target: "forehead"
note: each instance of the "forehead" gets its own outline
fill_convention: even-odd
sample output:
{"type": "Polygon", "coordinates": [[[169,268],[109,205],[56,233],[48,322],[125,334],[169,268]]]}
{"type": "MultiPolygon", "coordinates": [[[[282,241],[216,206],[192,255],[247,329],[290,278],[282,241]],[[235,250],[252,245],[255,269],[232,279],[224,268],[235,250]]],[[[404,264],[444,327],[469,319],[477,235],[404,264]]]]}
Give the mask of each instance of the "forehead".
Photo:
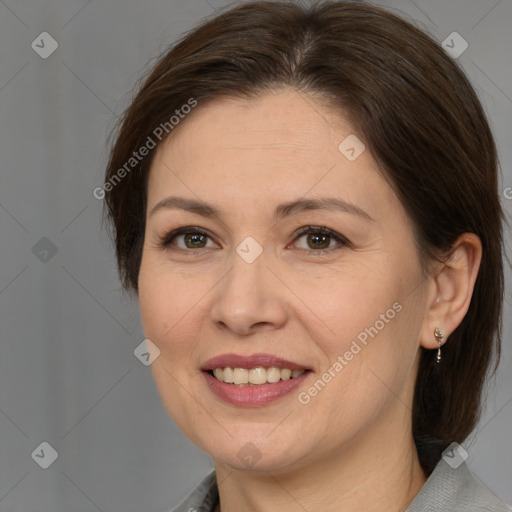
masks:
{"type": "Polygon", "coordinates": [[[151,168],[149,184],[149,205],[158,201],[171,189],[205,197],[215,195],[224,200],[235,197],[261,198],[262,194],[269,199],[286,196],[295,199],[308,193],[341,191],[345,199],[362,200],[362,196],[374,196],[389,193],[389,187],[378,171],[375,161],[354,132],[354,128],[347,119],[306,95],[292,90],[285,90],[248,99],[230,98],[215,99],[204,105],[199,104],[194,110],[158,149],[151,168]],[[350,150],[363,151],[355,160],[348,157],[346,139],[350,150]]]}
{"type": "Polygon", "coordinates": [[[336,151],[336,140],[343,131],[351,132],[350,124],[342,117],[333,113],[304,93],[300,93],[291,89],[286,89],[249,98],[240,98],[228,97],[210,100],[203,105],[199,104],[183,122],[179,129],[168,138],[161,147],[179,145],[184,148],[191,144],[204,149],[217,146],[225,148],[242,146],[250,148],[279,149],[307,153],[324,147],[331,137],[336,151]],[[183,131],[195,138],[180,136],[183,131]]]}

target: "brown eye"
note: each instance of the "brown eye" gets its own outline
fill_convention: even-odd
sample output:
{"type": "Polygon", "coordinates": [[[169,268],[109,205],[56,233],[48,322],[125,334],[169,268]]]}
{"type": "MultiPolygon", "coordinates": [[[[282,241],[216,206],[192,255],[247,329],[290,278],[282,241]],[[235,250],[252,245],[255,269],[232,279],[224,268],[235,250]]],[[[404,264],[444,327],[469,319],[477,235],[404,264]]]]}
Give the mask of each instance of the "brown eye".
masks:
{"type": "Polygon", "coordinates": [[[160,240],[160,247],[167,249],[175,249],[182,250],[210,248],[217,245],[212,242],[209,246],[207,242],[211,239],[207,232],[203,231],[202,229],[189,226],[189,227],[180,228],[172,231],[160,240]]]}
{"type": "Polygon", "coordinates": [[[299,249],[317,252],[328,251],[338,249],[344,246],[349,246],[350,242],[341,235],[325,227],[306,226],[300,230],[295,241],[297,244],[299,249]],[[298,243],[302,238],[306,242],[298,243]]]}
{"type": "Polygon", "coordinates": [[[200,233],[188,233],[182,236],[186,247],[189,248],[201,248],[206,246],[207,236],[200,233]]]}
{"type": "Polygon", "coordinates": [[[315,249],[324,249],[328,248],[332,238],[328,235],[318,234],[307,234],[307,242],[310,248],[315,249]]]}

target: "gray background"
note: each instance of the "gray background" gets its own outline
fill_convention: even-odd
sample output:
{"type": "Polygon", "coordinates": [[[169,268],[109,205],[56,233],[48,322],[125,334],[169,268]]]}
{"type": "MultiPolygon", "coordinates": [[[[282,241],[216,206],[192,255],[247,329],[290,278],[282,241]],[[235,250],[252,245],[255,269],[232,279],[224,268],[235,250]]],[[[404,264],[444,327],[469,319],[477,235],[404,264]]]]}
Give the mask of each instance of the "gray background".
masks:
{"type": "MultiPolygon", "coordinates": [[[[209,0],[107,0],[5,0],[0,3],[0,232],[0,508],[1,512],[120,511],[164,512],[186,495],[211,466],[210,458],[192,445],[171,421],[160,401],[151,373],[132,353],[144,338],[136,302],[121,292],[110,242],[101,227],[101,201],[93,198],[92,190],[101,184],[107,155],[106,136],[127,104],[134,83],[169,43],[228,2],[209,0]],[[51,56],[43,60],[30,45],[43,32],[48,32],[60,45],[51,56]],[[45,470],[30,455],[45,441],[58,452],[58,459],[45,470]]],[[[441,42],[455,30],[470,44],[458,60],[467,72],[488,112],[498,144],[503,170],[503,204],[509,217],[512,211],[511,133],[512,105],[512,0],[393,1],[379,3],[408,15],[441,42]]],[[[508,273],[503,355],[498,377],[489,388],[486,409],[476,434],[464,444],[472,471],[505,501],[512,504],[512,371],[510,277],[508,273]]],[[[510,255],[510,232],[506,236],[510,255]]]]}

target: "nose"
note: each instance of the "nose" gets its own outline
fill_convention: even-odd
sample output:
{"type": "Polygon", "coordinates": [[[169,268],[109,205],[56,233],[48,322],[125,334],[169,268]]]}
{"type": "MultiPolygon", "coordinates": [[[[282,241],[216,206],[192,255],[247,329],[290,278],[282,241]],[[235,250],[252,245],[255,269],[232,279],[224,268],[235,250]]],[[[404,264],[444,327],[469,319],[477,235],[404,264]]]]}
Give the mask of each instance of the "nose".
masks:
{"type": "Polygon", "coordinates": [[[217,295],[211,310],[211,319],[220,329],[229,330],[239,335],[247,335],[257,332],[271,330],[282,327],[286,322],[288,314],[286,309],[284,292],[282,284],[269,269],[265,251],[252,263],[248,263],[233,250],[231,269],[216,287],[217,295]]]}

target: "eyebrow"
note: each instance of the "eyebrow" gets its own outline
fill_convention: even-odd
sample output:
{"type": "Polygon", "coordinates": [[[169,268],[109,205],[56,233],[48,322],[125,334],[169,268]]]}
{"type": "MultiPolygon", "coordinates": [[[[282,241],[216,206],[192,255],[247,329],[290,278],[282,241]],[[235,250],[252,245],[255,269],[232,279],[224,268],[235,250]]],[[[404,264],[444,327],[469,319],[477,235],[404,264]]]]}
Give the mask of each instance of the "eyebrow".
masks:
{"type": "MultiPolygon", "coordinates": [[[[340,211],[352,214],[358,216],[367,221],[374,221],[374,219],[366,212],[357,206],[342,200],[330,197],[322,197],[324,198],[306,199],[300,199],[280,204],[276,208],[274,214],[274,219],[278,221],[291,215],[313,210],[340,211]]],[[[222,218],[222,212],[214,207],[202,201],[174,196],[170,196],[162,200],[153,207],[149,213],[149,216],[153,216],[156,212],[166,209],[181,209],[206,217],[212,217],[217,216],[222,218]]]]}

